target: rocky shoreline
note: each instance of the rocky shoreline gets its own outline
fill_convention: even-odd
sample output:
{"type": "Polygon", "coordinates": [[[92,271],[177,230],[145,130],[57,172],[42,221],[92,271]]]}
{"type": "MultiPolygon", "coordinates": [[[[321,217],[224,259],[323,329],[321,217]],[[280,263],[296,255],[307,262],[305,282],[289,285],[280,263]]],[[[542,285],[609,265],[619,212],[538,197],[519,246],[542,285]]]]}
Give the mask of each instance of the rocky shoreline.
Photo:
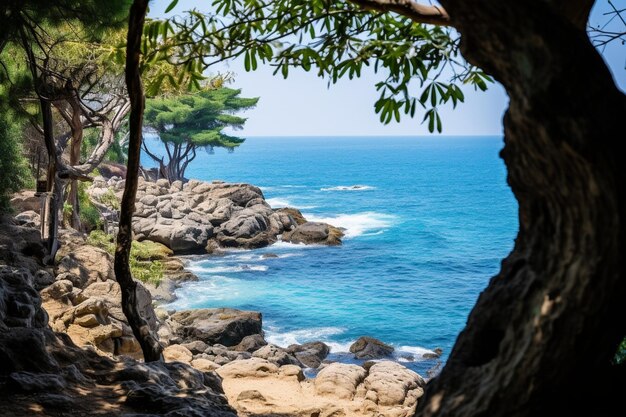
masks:
{"type": "MultiPolygon", "coordinates": [[[[185,412],[175,400],[163,407],[169,412],[176,408],[178,415],[195,415],[208,407],[215,411],[211,415],[241,415],[329,416],[411,416],[426,383],[420,375],[388,359],[394,348],[372,338],[362,337],[349,348],[356,359],[367,360],[362,366],[328,361],[329,347],[320,341],[284,347],[268,344],[264,337],[261,313],[224,308],[169,311],[155,306],[160,302],[169,302],[176,286],[187,280],[197,279],[175,255],[193,253],[215,253],[231,247],[251,248],[265,246],[282,239],[296,243],[340,244],[342,231],[330,225],[309,222],[295,209],[273,210],[265,201],[260,189],[246,184],[204,183],[171,184],[142,182],[138,196],[137,219],[133,226],[136,238],[153,241],[168,247],[175,254],[167,259],[166,278],[157,286],[137,282],[141,313],[163,344],[166,364],[140,365],[141,351],[121,310],[119,285],[115,281],[112,256],[102,249],[89,245],[81,233],[65,231],[61,234],[62,248],[52,269],[43,267],[39,261],[44,255],[37,232],[37,214],[27,210],[10,219],[4,219],[0,233],[3,256],[0,260],[0,291],[6,303],[0,303],[0,330],[23,327],[46,335],[38,346],[49,350],[49,338],[62,344],[60,351],[84,352],[92,361],[77,370],[83,376],[92,372],[93,360],[125,374],[126,382],[118,387],[123,406],[109,415],[120,415],[123,407],[131,407],[137,399],[161,402],[167,397],[158,388],[148,392],[140,385],[149,381],[182,378],[185,387],[193,387],[192,397],[204,389],[206,393],[185,412]],[[31,298],[21,302],[30,321],[11,322],[11,297],[15,296],[4,283],[16,281],[31,298]],[[306,379],[303,371],[310,368],[317,370],[316,378],[306,379]],[[17,241],[8,236],[21,236],[17,241]],[[187,379],[179,376],[186,372],[187,379]]],[[[10,347],[10,333],[1,333],[0,355],[14,362],[13,368],[3,370],[0,382],[20,392],[33,393],[44,411],[55,414],[45,398],[50,384],[32,388],[23,374],[25,368],[10,347]]],[[[102,205],[105,215],[113,221],[116,215],[114,198],[121,191],[119,179],[97,180],[90,189],[90,196],[102,205]]],[[[59,391],[68,392],[79,383],[62,374],[59,391]]],[[[15,201],[17,211],[29,208],[25,196],[15,201]]],[[[160,387],[177,397],[176,390],[160,387]]],[[[44,372],[36,366],[33,372],[44,372]]]]}

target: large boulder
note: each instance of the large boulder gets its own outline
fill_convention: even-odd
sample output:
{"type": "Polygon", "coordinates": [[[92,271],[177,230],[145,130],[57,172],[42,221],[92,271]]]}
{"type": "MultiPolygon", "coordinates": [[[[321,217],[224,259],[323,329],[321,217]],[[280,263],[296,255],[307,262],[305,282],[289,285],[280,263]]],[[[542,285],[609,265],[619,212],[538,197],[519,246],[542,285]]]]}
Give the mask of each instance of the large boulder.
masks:
{"type": "Polygon", "coordinates": [[[104,282],[108,280],[115,280],[115,276],[113,268],[113,260],[110,254],[103,250],[89,245],[82,245],[75,248],[60,260],[57,267],[56,274],[69,273],[80,278],[81,282],[81,286],[86,286],[96,282],[104,282]]]}
{"type": "Polygon", "coordinates": [[[268,344],[267,342],[261,334],[255,334],[244,337],[240,343],[233,348],[233,350],[238,351],[243,351],[247,352],[252,353],[256,351],[262,347],[268,344]]]}
{"type": "Polygon", "coordinates": [[[297,226],[292,230],[284,232],[282,236],[283,241],[294,243],[333,245],[341,245],[341,238],[344,234],[340,229],[324,223],[318,222],[307,222],[297,226]]]}
{"type": "Polygon", "coordinates": [[[293,355],[305,366],[311,368],[318,368],[330,352],[329,346],[322,342],[316,341],[318,342],[310,342],[299,345],[291,345],[287,348],[287,352],[293,355]]]}
{"type": "Polygon", "coordinates": [[[40,217],[39,213],[31,210],[25,211],[20,213],[15,216],[15,219],[18,225],[24,226],[28,227],[39,228],[40,224],[40,217]]]}
{"type": "Polygon", "coordinates": [[[261,206],[261,210],[257,210],[256,207],[244,209],[238,212],[229,220],[221,224],[216,237],[221,246],[228,247],[236,247],[253,248],[266,246],[276,240],[267,232],[270,227],[270,222],[268,215],[272,214],[271,209],[261,206]]]}
{"type": "Polygon", "coordinates": [[[34,289],[35,279],[29,270],[5,265],[0,265],[0,330],[17,327],[34,328],[42,328],[47,326],[48,316],[46,312],[41,306],[41,299],[39,293],[34,289]]]}
{"type": "Polygon", "coordinates": [[[142,230],[138,230],[146,239],[163,244],[168,247],[173,251],[177,253],[186,253],[201,252],[207,244],[208,240],[213,234],[213,227],[210,225],[200,225],[190,224],[192,225],[176,224],[168,225],[159,223],[155,223],[150,231],[142,230]]]}
{"type": "Polygon", "coordinates": [[[332,363],[320,371],[315,379],[315,390],[318,395],[333,396],[342,399],[353,399],[356,393],[358,385],[362,383],[368,373],[363,367],[349,364],[332,363]]]}
{"type": "Polygon", "coordinates": [[[275,364],[261,358],[253,358],[245,360],[234,361],[220,367],[216,372],[223,378],[262,378],[278,373],[279,367],[275,364]]]}
{"type": "Polygon", "coordinates": [[[260,312],[244,311],[227,308],[216,308],[214,309],[200,309],[179,311],[170,316],[170,321],[175,332],[185,342],[190,342],[194,340],[200,340],[210,345],[219,344],[226,346],[234,346],[238,344],[247,336],[262,333],[262,317],[260,312]]]}
{"type": "Polygon", "coordinates": [[[267,344],[256,351],[251,355],[254,357],[265,359],[279,366],[286,365],[294,365],[302,367],[302,363],[292,355],[290,354],[284,349],[272,344],[267,344]]]}
{"type": "MultiPolygon", "coordinates": [[[[117,282],[110,280],[102,282],[95,282],[82,289],[75,287],[69,279],[61,279],[41,291],[44,306],[50,316],[50,325],[53,330],[66,333],[77,346],[93,346],[103,353],[112,354],[120,354],[137,357],[141,356],[141,348],[136,340],[123,312],[121,306],[121,291],[117,282]]],[[[159,326],[152,304],[150,293],[145,289],[141,283],[137,282],[136,294],[140,314],[148,323],[153,331],[157,330],[159,326]]]]}
{"type": "Polygon", "coordinates": [[[376,363],[369,368],[369,372],[363,383],[367,391],[366,398],[377,405],[388,406],[395,406],[406,405],[415,407],[418,398],[422,396],[424,392],[425,381],[420,375],[395,362],[389,361],[384,361],[376,363]]]}
{"type": "Polygon", "coordinates": [[[181,345],[170,345],[163,350],[163,355],[165,360],[169,362],[170,361],[176,361],[185,363],[189,363],[193,360],[193,355],[191,351],[185,347],[181,345]]]}
{"type": "Polygon", "coordinates": [[[42,243],[40,232],[37,228],[20,226],[15,224],[13,219],[8,216],[0,216],[0,263],[7,263],[14,267],[26,268],[33,274],[42,269],[40,260],[47,255],[47,251],[42,243]]]}
{"type": "Polygon", "coordinates": [[[376,359],[385,357],[390,355],[394,352],[394,348],[377,339],[366,336],[362,336],[350,346],[349,351],[354,354],[356,359],[376,359]]]}
{"type": "Polygon", "coordinates": [[[275,210],[276,213],[289,217],[289,222],[293,224],[294,227],[306,223],[307,221],[299,210],[295,208],[291,207],[286,207],[275,210]]]}
{"type": "Polygon", "coordinates": [[[10,205],[14,212],[19,213],[27,211],[34,211],[38,213],[41,208],[42,196],[36,195],[35,191],[29,190],[24,190],[13,195],[10,201],[10,205]]]}

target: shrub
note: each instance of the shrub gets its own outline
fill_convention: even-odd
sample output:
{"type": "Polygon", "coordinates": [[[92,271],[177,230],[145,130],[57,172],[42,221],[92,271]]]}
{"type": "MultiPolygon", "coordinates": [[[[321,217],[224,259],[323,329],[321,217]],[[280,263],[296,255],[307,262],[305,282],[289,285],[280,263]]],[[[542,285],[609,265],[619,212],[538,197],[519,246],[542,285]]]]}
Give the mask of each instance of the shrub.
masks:
{"type": "Polygon", "coordinates": [[[86,191],[88,184],[80,181],[78,188],[78,196],[80,211],[80,220],[84,230],[89,231],[101,228],[103,223],[100,212],[92,203],[86,191]]]}
{"type": "MultiPolygon", "coordinates": [[[[160,261],[166,259],[172,252],[166,247],[160,244],[149,241],[138,242],[133,240],[130,255],[130,264],[131,272],[134,278],[142,282],[149,283],[158,286],[162,280],[164,275],[164,264],[160,261]]],[[[107,234],[100,230],[94,230],[89,235],[87,239],[87,243],[100,248],[113,255],[115,251],[115,236],[107,234]]]]}
{"type": "Polygon", "coordinates": [[[9,204],[12,193],[19,191],[21,188],[34,185],[34,180],[22,152],[22,146],[20,140],[22,130],[20,122],[16,122],[12,111],[0,103],[0,212],[8,211],[10,208],[9,204]]]}

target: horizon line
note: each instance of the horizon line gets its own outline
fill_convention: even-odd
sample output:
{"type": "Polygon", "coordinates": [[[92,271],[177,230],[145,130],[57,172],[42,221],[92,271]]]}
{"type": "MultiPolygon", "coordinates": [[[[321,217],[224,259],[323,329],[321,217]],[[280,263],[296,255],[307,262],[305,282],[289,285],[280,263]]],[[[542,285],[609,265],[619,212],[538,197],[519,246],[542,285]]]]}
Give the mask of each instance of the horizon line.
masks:
{"type": "Polygon", "coordinates": [[[241,135],[242,138],[257,138],[261,137],[266,138],[270,137],[279,138],[292,138],[333,137],[359,138],[360,137],[382,138],[387,137],[425,138],[458,137],[503,137],[503,134],[470,134],[466,135],[452,134],[428,135],[422,135],[418,134],[412,135],[406,135],[398,134],[400,135],[370,134],[363,135],[361,134],[335,135],[323,135],[319,134],[303,135],[272,135],[265,134],[263,135],[241,135]]]}

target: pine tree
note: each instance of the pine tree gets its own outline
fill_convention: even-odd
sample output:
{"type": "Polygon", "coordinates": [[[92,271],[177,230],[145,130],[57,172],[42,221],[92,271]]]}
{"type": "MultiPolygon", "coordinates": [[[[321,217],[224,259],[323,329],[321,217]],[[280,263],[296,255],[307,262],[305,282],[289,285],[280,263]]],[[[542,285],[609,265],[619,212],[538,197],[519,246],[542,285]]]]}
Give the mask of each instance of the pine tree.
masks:
{"type": "Polygon", "coordinates": [[[165,148],[166,156],[158,156],[144,144],[144,149],[149,156],[160,164],[160,173],[170,181],[183,180],[187,166],[196,158],[198,148],[212,149],[218,147],[231,150],[243,143],[244,139],[228,135],[223,132],[224,128],[229,127],[236,129],[241,129],[247,119],[233,114],[253,107],[258,103],[258,98],[239,98],[240,90],[221,87],[217,89],[205,90],[197,93],[171,97],[152,99],[147,101],[144,117],[145,127],[157,133],[165,148]]]}

